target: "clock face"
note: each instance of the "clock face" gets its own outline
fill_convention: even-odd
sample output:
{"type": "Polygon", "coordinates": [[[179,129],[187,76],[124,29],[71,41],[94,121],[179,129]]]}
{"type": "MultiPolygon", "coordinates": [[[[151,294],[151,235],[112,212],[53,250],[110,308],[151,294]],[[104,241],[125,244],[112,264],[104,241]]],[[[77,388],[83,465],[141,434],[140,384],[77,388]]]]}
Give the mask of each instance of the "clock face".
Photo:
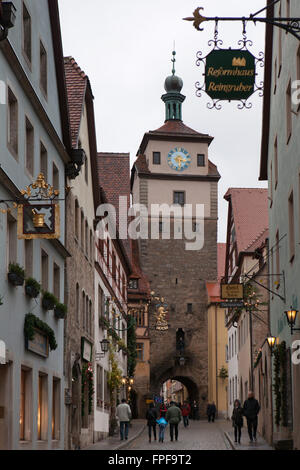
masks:
{"type": "Polygon", "coordinates": [[[191,158],[189,154],[184,148],[180,147],[176,147],[169,152],[167,157],[169,166],[173,169],[179,172],[184,170],[188,168],[191,162],[191,158]]]}

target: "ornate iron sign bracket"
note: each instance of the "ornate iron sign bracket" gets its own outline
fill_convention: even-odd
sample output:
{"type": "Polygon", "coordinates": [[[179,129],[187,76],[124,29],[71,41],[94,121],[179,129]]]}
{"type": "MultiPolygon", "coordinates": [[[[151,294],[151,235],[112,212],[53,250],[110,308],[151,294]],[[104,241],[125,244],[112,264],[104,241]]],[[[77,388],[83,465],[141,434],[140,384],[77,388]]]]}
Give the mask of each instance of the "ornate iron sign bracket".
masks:
{"type": "Polygon", "coordinates": [[[184,20],[193,22],[193,26],[199,31],[203,31],[202,23],[212,21],[218,22],[223,21],[230,21],[251,22],[256,24],[256,22],[268,24],[278,27],[293,35],[296,39],[300,40],[300,18],[277,18],[257,17],[256,15],[276,4],[280,1],[276,0],[273,3],[262,9],[258,12],[247,17],[206,17],[201,14],[202,7],[197,7],[193,13],[193,17],[182,18],[184,20]]]}

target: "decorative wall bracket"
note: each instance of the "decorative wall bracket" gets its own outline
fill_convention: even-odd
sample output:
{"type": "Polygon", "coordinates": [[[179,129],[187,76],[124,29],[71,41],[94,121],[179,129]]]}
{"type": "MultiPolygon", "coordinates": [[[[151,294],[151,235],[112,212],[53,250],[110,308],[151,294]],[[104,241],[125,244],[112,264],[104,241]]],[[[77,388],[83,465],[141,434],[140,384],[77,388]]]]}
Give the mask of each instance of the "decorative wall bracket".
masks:
{"type": "Polygon", "coordinates": [[[219,22],[222,21],[230,21],[251,22],[256,24],[256,22],[268,24],[278,27],[293,35],[296,39],[300,40],[300,18],[289,18],[275,17],[271,18],[265,17],[257,17],[257,15],[274,5],[278,3],[281,0],[275,0],[273,3],[253,14],[248,17],[205,17],[199,12],[204,9],[201,7],[196,8],[194,12],[192,17],[183,18],[183,20],[189,21],[193,21],[193,26],[199,31],[203,31],[202,25],[204,22],[215,21],[219,22]]]}
{"type": "Polygon", "coordinates": [[[24,189],[20,191],[22,197],[17,198],[14,200],[1,200],[0,204],[6,204],[6,209],[0,208],[1,213],[10,213],[16,208],[18,212],[18,239],[36,239],[40,238],[49,239],[55,239],[60,237],[60,209],[58,201],[59,191],[54,189],[50,184],[46,183],[44,176],[41,172],[35,181],[24,189]],[[8,206],[8,202],[12,202],[12,207],[8,206]]]}

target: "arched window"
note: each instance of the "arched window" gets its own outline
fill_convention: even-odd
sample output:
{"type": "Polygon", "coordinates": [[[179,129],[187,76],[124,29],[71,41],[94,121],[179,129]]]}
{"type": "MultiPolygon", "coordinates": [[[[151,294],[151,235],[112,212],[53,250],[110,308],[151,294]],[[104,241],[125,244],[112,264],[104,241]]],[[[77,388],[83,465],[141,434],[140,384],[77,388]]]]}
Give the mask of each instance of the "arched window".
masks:
{"type": "Polygon", "coordinates": [[[79,323],[80,319],[80,290],[78,282],[76,285],[75,303],[75,314],[76,322],[79,323]]]}
{"type": "Polygon", "coordinates": [[[85,317],[86,311],[85,312],[86,306],[85,293],[83,290],[82,295],[82,308],[81,306],[82,312],[82,326],[84,330],[85,327],[85,321],[86,321],[85,317]]]}
{"type": "Polygon", "coordinates": [[[79,239],[79,205],[77,199],[75,201],[75,235],[77,239],[78,241],[79,239]]]}

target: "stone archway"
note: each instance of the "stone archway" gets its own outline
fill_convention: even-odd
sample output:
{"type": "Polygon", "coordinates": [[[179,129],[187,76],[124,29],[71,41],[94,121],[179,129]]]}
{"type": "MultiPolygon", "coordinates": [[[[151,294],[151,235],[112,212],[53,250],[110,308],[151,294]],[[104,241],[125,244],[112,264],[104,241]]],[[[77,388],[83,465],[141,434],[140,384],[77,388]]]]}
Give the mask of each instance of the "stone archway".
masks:
{"type": "Polygon", "coordinates": [[[154,395],[158,395],[164,382],[170,379],[180,382],[187,388],[189,400],[191,404],[195,399],[199,407],[199,413],[201,418],[205,417],[206,411],[208,393],[206,385],[197,384],[195,380],[191,369],[187,366],[176,366],[170,368],[166,370],[162,374],[152,373],[150,379],[151,391],[154,395]]]}

